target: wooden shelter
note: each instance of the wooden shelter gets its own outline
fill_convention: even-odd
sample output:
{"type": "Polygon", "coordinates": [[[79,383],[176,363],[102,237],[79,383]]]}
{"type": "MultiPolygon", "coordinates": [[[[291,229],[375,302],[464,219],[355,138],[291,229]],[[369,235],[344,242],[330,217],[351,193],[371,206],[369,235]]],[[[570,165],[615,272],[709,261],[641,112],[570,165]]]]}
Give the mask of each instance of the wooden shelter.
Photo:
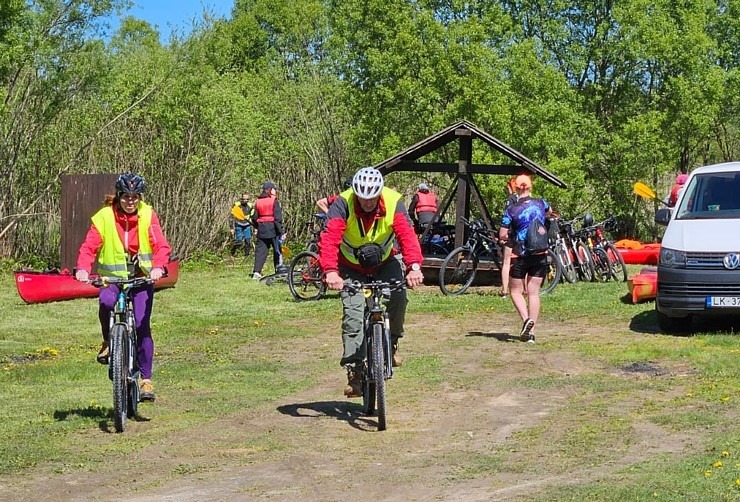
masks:
{"type": "MultiPolygon", "coordinates": [[[[455,247],[462,246],[465,241],[465,227],[462,218],[469,219],[472,199],[489,227],[494,229],[489,211],[472,176],[474,174],[503,175],[511,177],[525,172],[539,177],[561,188],[566,188],[566,183],[526,156],[464,119],[422,140],[399,153],[375,165],[384,175],[399,171],[450,173],[454,178],[437,211],[438,218],[446,213],[454,199],[456,204],[455,227],[455,247]],[[474,140],[481,140],[476,143],[493,149],[512,162],[489,165],[472,164],[474,140]],[[458,142],[458,158],[456,162],[424,162],[421,158],[453,142],[458,142]]],[[[425,257],[424,267],[438,268],[440,259],[425,257]]]]}

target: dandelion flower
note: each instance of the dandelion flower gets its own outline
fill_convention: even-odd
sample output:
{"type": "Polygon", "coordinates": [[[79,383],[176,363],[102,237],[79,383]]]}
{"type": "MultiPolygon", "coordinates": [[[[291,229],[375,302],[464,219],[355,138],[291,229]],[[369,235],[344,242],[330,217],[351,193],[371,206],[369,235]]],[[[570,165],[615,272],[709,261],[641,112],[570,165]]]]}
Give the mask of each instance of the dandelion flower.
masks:
{"type": "Polygon", "coordinates": [[[711,478],[712,471],[710,470],[706,470],[704,473],[705,477],[709,478],[710,476],[711,478]]]}
{"type": "Polygon", "coordinates": [[[722,451],[721,453],[722,457],[729,457],[729,451],[722,451]]]}
{"type": "Polygon", "coordinates": [[[723,463],[720,459],[720,461],[716,461],[713,465],[713,467],[718,468],[719,468],[723,467],[723,463]]]}

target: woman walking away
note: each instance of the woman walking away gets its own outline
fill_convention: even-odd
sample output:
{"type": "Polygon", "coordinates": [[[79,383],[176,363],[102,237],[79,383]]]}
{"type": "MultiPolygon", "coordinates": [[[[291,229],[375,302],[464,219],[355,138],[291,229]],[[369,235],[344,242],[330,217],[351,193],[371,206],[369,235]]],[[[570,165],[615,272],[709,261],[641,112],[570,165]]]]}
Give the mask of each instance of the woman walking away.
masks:
{"type": "Polygon", "coordinates": [[[540,287],[548,271],[548,238],[545,226],[546,217],[551,213],[551,208],[545,200],[531,197],[532,180],[528,175],[518,175],[515,181],[516,190],[519,197],[517,202],[505,210],[500,229],[500,239],[506,241],[513,233],[514,246],[512,250],[512,260],[509,285],[510,294],[513,303],[523,322],[519,336],[521,341],[535,343],[534,329],[540,313],[540,287]],[[523,297],[526,285],[527,298],[523,297]]]}

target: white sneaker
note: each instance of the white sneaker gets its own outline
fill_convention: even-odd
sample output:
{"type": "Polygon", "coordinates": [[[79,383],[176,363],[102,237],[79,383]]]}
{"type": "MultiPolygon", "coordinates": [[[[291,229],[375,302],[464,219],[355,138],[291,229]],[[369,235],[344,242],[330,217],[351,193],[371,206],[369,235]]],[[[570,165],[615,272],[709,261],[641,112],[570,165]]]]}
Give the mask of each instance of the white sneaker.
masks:
{"type": "Polygon", "coordinates": [[[260,273],[256,272],[254,272],[252,278],[252,279],[257,280],[261,279],[262,277],[262,275],[260,273]]]}

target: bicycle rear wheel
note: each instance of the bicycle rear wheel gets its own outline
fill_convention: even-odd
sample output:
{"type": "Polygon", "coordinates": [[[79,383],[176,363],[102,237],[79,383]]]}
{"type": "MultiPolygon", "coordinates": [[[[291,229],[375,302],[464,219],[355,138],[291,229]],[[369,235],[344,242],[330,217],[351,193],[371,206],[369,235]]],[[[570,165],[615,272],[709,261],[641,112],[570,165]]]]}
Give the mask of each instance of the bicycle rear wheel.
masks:
{"type": "Polygon", "coordinates": [[[386,396],[385,364],[385,353],[383,341],[384,335],[384,324],[376,323],[373,324],[372,343],[372,375],[375,383],[377,408],[378,428],[381,431],[386,430],[387,425],[386,420],[387,409],[386,396]]]}
{"type": "Polygon", "coordinates": [[[612,275],[615,280],[625,282],[628,280],[628,273],[624,258],[613,243],[609,242],[606,246],[606,251],[612,262],[612,275]]]}
{"type": "Polygon", "coordinates": [[[562,266],[562,275],[568,283],[576,283],[578,280],[578,275],[569,249],[561,243],[557,243],[555,252],[562,266]]]}
{"type": "Polygon", "coordinates": [[[582,242],[576,242],[576,251],[580,265],[579,270],[579,274],[581,279],[587,282],[592,282],[594,279],[594,266],[593,255],[587,246],[582,242]]]}
{"type": "Polygon", "coordinates": [[[128,400],[129,396],[128,389],[128,363],[129,353],[126,345],[128,341],[127,327],[123,324],[114,324],[110,333],[110,352],[109,363],[111,366],[111,373],[113,385],[113,413],[114,425],[116,432],[123,432],[128,414],[128,400]]]}
{"type": "Polygon", "coordinates": [[[316,300],[325,294],[326,289],[326,285],[323,280],[323,273],[319,264],[318,257],[316,253],[309,251],[303,251],[295,256],[291,262],[287,278],[290,291],[294,298],[298,301],[303,301],[316,300]]]}
{"type": "Polygon", "coordinates": [[[439,274],[439,283],[441,291],[446,295],[456,295],[464,293],[474,281],[478,263],[478,258],[472,250],[464,246],[455,249],[443,260],[439,274]]]}
{"type": "Polygon", "coordinates": [[[556,287],[561,280],[562,276],[562,265],[558,257],[552,249],[548,249],[548,270],[547,274],[543,280],[540,291],[541,294],[548,294],[556,287]]]}
{"type": "Polygon", "coordinates": [[[606,252],[600,248],[593,248],[592,252],[594,267],[594,282],[607,282],[612,276],[612,263],[606,252]]]}

